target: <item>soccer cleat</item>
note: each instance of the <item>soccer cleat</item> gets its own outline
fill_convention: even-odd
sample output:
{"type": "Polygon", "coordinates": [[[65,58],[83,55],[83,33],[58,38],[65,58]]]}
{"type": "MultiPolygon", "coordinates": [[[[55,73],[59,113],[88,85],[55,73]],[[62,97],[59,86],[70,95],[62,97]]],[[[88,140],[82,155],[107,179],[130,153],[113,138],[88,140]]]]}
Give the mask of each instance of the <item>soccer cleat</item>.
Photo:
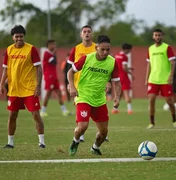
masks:
{"type": "Polygon", "coordinates": [[[9,144],[8,143],[5,147],[4,145],[4,148],[9,149],[13,149],[15,147],[9,144]]]}
{"type": "Polygon", "coordinates": [[[64,111],[63,114],[63,116],[69,116],[73,114],[71,112],[67,110],[68,111],[64,111]]]}
{"type": "Polygon", "coordinates": [[[176,122],[173,122],[173,125],[175,129],[176,127],[176,122]]]}
{"type": "Polygon", "coordinates": [[[44,144],[39,144],[39,148],[45,148],[47,146],[44,144]]]}
{"type": "Polygon", "coordinates": [[[132,110],[128,110],[127,113],[129,114],[133,114],[133,111],[132,110]]]}
{"type": "Polygon", "coordinates": [[[117,109],[112,109],[111,113],[114,114],[118,114],[120,111],[117,109]]]}
{"type": "Polygon", "coordinates": [[[83,144],[84,140],[85,139],[80,139],[80,143],[81,141],[83,144]]]}
{"type": "Polygon", "coordinates": [[[40,115],[41,117],[45,117],[49,115],[45,112],[42,112],[41,110],[40,115]]]}
{"type": "Polygon", "coordinates": [[[69,149],[69,154],[72,156],[76,154],[78,148],[79,142],[77,142],[77,143],[73,140],[71,145],[69,149]]]}
{"type": "Polygon", "coordinates": [[[147,127],[147,129],[151,129],[154,128],[155,125],[153,124],[149,124],[147,127]]]}
{"type": "Polygon", "coordinates": [[[98,155],[102,155],[102,152],[101,154],[100,149],[96,149],[92,147],[91,146],[91,150],[92,154],[98,155]]]}

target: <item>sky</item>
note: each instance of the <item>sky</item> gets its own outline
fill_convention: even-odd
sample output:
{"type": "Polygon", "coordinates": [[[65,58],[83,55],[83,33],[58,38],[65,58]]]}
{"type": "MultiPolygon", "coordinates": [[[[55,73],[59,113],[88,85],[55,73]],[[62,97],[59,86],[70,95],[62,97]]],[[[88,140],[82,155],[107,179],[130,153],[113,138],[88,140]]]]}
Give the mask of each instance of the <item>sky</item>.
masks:
{"type": "MultiPolygon", "coordinates": [[[[128,17],[126,16],[132,16],[140,20],[144,20],[146,25],[149,26],[150,26],[154,25],[156,21],[163,23],[168,26],[175,25],[176,27],[176,4],[175,6],[176,0],[128,0],[128,2],[126,6],[126,11],[122,16],[121,14],[120,19],[124,20],[128,17]]],[[[36,6],[40,7],[41,9],[46,10],[48,6],[48,0],[24,0],[24,2],[32,3],[36,6]]],[[[56,0],[50,0],[50,6],[51,8],[55,6],[58,1],[56,0]]],[[[0,21],[0,29],[4,28],[3,27],[3,25],[0,21]]],[[[1,0],[1,5],[4,4],[5,0],[1,0]]],[[[0,8],[1,9],[2,9],[2,5],[0,8]]],[[[94,0],[89,0],[92,1],[94,0]]]]}

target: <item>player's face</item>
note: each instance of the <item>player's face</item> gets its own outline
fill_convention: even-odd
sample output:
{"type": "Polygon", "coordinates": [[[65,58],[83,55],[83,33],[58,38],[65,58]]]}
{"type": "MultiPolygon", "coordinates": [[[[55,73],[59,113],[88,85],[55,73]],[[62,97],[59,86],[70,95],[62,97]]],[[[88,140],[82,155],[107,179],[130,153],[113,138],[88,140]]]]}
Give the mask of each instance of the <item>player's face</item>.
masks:
{"type": "Polygon", "coordinates": [[[15,47],[22,47],[24,44],[24,34],[22,33],[15,33],[12,37],[13,40],[15,44],[15,47]]]}
{"type": "Polygon", "coordinates": [[[90,28],[86,27],[82,29],[81,34],[82,35],[80,35],[83,41],[88,41],[92,40],[92,30],[90,28]]]}
{"type": "Polygon", "coordinates": [[[98,44],[96,47],[97,54],[97,58],[100,60],[106,59],[109,54],[110,54],[110,50],[111,48],[110,43],[103,42],[103,43],[98,44]]]}
{"type": "Polygon", "coordinates": [[[54,52],[56,49],[56,43],[54,42],[48,44],[48,49],[52,52],[54,52]]]}
{"type": "Polygon", "coordinates": [[[160,44],[162,42],[163,34],[160,32],[153,32],[153,38],[155,42],[155,43],[160,44]]]}

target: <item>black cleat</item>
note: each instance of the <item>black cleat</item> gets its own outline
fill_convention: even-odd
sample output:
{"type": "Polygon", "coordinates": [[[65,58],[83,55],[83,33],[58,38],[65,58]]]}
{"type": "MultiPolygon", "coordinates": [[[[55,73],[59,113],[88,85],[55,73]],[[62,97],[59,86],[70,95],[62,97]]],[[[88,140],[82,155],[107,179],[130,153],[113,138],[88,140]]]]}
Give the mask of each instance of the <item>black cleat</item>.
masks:
{"type": "Polygon", "coordinates": [[[41,144],[40,143],[39,148],[45,148],[47,146],[43,144],[41,144]]]}
{"type": "Polygon", "coordinates": [[[105,142],[109,142],[109,139],[107,138],[103,141],[105,142]]]}
{"type": "Polygon", "coordinates": [[[98,155],[102,155],[101,151],[99,150],[101,149],[96,149],[92,147],[91,146],[91,150],[92,154],[98,155]]]}
{"type": "Polygon", "coordinates": [[[81,140],[79,141],[83,143],[85,141],[83,139],[79,139],[81,140]]]}
{"type": "Polygon", "coordinates": [[[15,147],[9,144],[8,143],[5,147],[4,145],[4,148],[9,149],[13,149],[15,147]]]}

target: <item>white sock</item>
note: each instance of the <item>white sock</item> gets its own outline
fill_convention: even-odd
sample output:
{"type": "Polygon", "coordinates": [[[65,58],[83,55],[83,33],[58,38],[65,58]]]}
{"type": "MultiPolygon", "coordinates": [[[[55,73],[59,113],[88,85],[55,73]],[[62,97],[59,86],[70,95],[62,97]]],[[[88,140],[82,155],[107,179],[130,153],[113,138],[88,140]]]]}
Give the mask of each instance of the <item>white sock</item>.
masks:
{"type": "Polygon", "coordinates": [[[130,112],[132,110],[132,106],[131,103],[129,103],[127,104],[127,108],[130,112]]]}
{"type": "Polygon", "coordinates": [[[81,142],[79,141],[81,140],[77,140],[74,136],[73,140],[77,143],[81,142]]]}
{"type": "Polygon", "coordinates": [[[94,142],[93,147],[95,149],[99,149],[99,148],[94,142]]]}
{"type": "Polygon", "coordinates": [[[108,137],[107,135],[105,139],[109,140],[108,139],[108,137]]]}
{"type": "Polygon", "coordinates": [[[46,112],[46,107],[44,106],[42,106],[41,110],[42,112],[46,112]]]}
{"type": "Polygon", "coordinates": [[[44,134],[38,134],[39,140],[39,144],[44,144],[45,146],[44,139],[44,134]]]}
{"type": "Polygon", "coordinates": [[[61,109],[64,113],[65,111],[66,113],[67,109],[65,105],[61,105],[61,109]]]}
{"type": "Polygon", "coordinates": [[[84,140],[84,135],[81,135],[80,138],[82,140],[84,140]]]}
{"type": "Polygon", "coordinates": [[[113,107],[114,110],[118,110],[118,108],[113,107]]]}
{"type": "Polygon", "coordinates": [[[14,146],[14,135],[8,135],[8,144],[12,146],[14,146]]]}

